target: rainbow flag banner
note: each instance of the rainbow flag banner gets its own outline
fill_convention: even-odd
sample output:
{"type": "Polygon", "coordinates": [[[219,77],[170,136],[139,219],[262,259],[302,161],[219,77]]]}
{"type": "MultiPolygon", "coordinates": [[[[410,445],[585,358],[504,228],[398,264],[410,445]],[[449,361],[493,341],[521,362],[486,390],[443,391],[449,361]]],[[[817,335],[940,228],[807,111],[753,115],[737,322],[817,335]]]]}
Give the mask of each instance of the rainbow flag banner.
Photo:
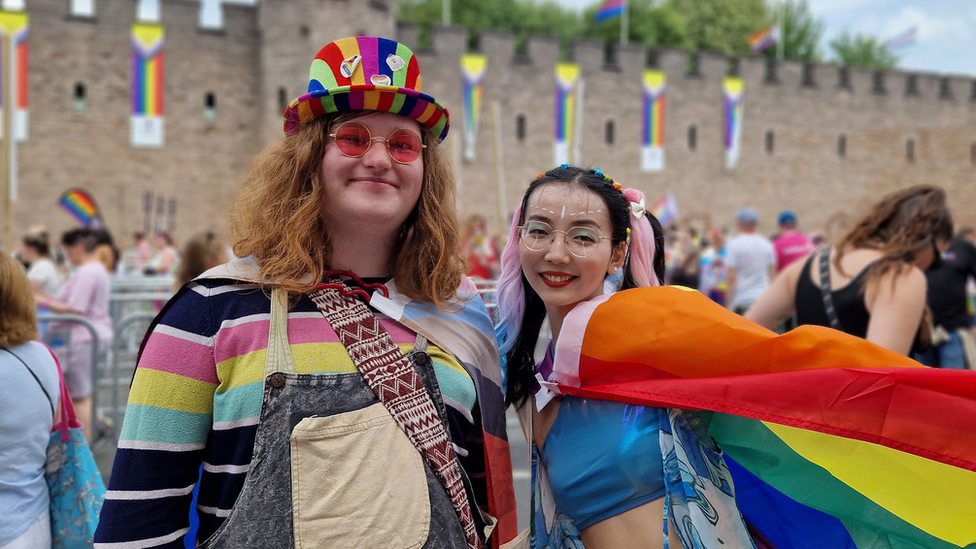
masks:
{"type": "MultiPolygon", "coordinates": [[[[8,71],[7,60],[12,57],[0,47],[0,102],[5,101],[2,95],[2,80],[9,72],[13,74],[14,92],[13,128],[15,140],[19,142],[26,141],[28,133],[28,92],[29,88],[28,71],[28,53],[29,17],[27,13],[23,12],[0,11],[0,34],[11,37],[13,50],[12,63],[12,71],[8,71]]],[[[0,116],[0,139],[4,138],[2,132],[3,126],[1,114],[0,116]]]]}
{"type": "Polygon", "coordinates": [[[470,161],[475,159],[475,144],[482,102],[485,76],[487,72],[488,60],[486,56],[479,54],[465,54],[460,57],[463,82],[462,99],[463,104],[464,136],[464,158],[470,161]]]}
{"type": "Polygon", "coordinates": [[[599,297],[579,305],[566,317],[556,348],[554,369],[561,393],[697,412],[723,451],[732,476],[738,506],[760,549],[976,549],[976,439],[971,435],[976,409],[976,372],[930,368],[869,342],[823,327],[805,325],[780,336],[727,310],[696,291],[673,286],[629,290],[599,297]]]}
{"type": "Polygon", "coordinates": [[[570,153],[574,144],[577,120],[577,111],[581,105],[581,99],[582,81],[580,75],[580,67],[572,63],[558,63],[555,68],[555,80],[556,78],[554,109],[555,124],[554,165],[559,165],[572,162],[570,158],[570,153]]]}
{"type": "Polygon", "coordinates": [[[725,119],[724,135],[725,165],[727,170],[733,170],[739,161],[743,111],[744,80],[736,77],[726,77],[723,81],[724,111],[725,119]]]}
{"type": "Polygon", "coordinates": [[[101,213],[92,195],[86,190],[79,188],[72,188],[65,191],[59,198],[59,205],[63,208],[83,226],[88,227],[99,227],[103,225],[102,220],[101,213]]]}
{"type": "Polygon", "coordinates": [[[779,30],[776,25],[772,25],[764,29],[755,33],[749,37],[747,41],[753,53],[757,53],[774,44],[779,40],[779,30]]]}
{"type": "Polygon", "coordinates": [[[164,141],[164,38],[164,27],[158,24],[136,23],[132,25],[132,104],[130,124],[130,141],[132,146],[156,148],[161,147],[164,141]]]}
{"type": "Polygon", "coordinates": [[[917,42],[918,26],[912,26],[901,33],[893,37],[885,42],[885,48],[890,52],[894,53],[913,46],[917,42]]]}
{"type": "Polygon", "coordinates": [[[680,216],[676,200],[672,192],[669,191],[666,195],[652,205],[648,209],[659,221],[664,226],[674,221],[680,216]]]}
{"type": "Polygon", "coordinates": [[[645,70],[643,76],[643,104],[642,108],[643,116],[642,132],[641,167],[643,171],[657,172],[664,170],[664,127],[666,76],[664,72],[652,70],[645,70]]]}

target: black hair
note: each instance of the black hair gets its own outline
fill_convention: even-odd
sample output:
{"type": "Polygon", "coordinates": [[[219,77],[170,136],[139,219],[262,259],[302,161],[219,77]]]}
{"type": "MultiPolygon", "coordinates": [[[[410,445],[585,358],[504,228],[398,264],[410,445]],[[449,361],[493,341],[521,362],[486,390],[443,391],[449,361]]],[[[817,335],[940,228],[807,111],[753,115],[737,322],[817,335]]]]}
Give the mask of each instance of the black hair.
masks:
{"type": "MultiPolygon", "coordinates": [[[[506,354],[507,362],[506,404],[522,405],[528,400],[534,390],[534,353],[542,325],[546,317],[545,304],[539,295],[535,292],[519,269],[525,307],[517,337],[506,354]]],[[[528,198],[541,186],[551,183],[561,183],[583,188],[597,194],[605,204],[611,227],[611,240],[614,247],[627,240],[631,216],[629,202],[620,190],[598,170],[588,170],[564,165],[546,172],[532,182],[527,189],[521,201],[520,216],[515,222],[520,226],[524,223],[528,198]]],[[[647,211],[653,232],[655,248],[663,251],[664,233],[658,220],[647,211]]],[[[639,286],[632,272],[629,260],[625,265],[621,291],[639,286]]],[[[664,269],[664,253],[655,253],[653,271],[659,282],[663,281],[664,269]]],[[[517,242],[509,242],[508,246],[518,246],[517,242]]]]}

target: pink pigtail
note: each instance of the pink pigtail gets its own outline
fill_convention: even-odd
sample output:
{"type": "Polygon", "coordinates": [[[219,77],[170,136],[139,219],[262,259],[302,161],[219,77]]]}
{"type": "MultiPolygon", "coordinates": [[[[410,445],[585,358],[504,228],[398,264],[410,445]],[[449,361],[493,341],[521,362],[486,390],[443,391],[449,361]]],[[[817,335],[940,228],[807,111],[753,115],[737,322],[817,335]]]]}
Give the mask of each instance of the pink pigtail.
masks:
{"type": "MultiPolygon", "coordinates": [[[[655,250],[653,229],[647,216],[642,213],[639,217],[635,217],[630,213],[631,236],[629,252],[629,263],[628,267],[638,287],[657,287],[659,282],[653,268],[655,250]]],[[[645,198],[643,193],[635,189],[629,188],[622,191],[629,203],[639,203],[645,198]]]]}
{"type": "Polygon", "coordinates": [[[518,228],[522,213],[521,203],[514,213],[510,233],[504,249],[501,255],[501,270],[497,286],[496,300],[501,321],[500,327],[506,332],[506,337],[501,350],[503,354],[507,353],[518,339],[525,308],[525,302],[521,263],[518,248],[518,228]]]}

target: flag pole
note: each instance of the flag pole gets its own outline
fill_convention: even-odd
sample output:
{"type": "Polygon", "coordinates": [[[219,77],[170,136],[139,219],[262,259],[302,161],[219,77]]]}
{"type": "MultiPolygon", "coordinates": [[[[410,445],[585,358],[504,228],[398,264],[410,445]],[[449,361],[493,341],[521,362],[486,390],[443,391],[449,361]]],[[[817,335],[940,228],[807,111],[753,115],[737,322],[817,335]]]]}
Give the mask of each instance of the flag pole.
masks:
{"type": "Polygon", "coordinates": [[[11,205],[12,199],[11,194],[12,180],[11,176],[13,131],[13,94],[14,88],[12,80],[14,75],[12,68],[12,50],[13,40],[10,32],[4,31],[0,37],[0,50],[2,50],[2,60],[0,64],[2,71],[2,115],[3,121],[2,152],[0,156],[2,160],[2,197],[2,243],[8,252],[12,252],[14,245],[11,234],[11,205]]]}
{"type": "Polygon", "coordinates": [[[785,41],[786,36],[785,25],[785,11],[787,7],[784,1],[779,4],[779,11],[777,35],[777,60],[782,61],[784,57],[785,41]]]}
{"type": "Polygon", "coordinates": [[[628,42],[628,3],[624,0],[623,5],[623,11],[621,15],[621,20],[620,43],[622,45],[626,45],[628,42]]]}

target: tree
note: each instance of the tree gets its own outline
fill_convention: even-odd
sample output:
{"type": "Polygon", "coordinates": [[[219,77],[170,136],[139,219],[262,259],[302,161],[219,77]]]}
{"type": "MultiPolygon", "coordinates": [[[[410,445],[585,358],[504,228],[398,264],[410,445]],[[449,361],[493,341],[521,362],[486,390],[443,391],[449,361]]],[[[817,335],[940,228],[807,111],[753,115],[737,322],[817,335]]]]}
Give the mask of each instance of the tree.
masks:
{"type": "Polygon", "coordinates": [[[898,57],[889,51],[883,41],[873,36],[860,33],[853,35],[845,29],[837,38],[831,40],[830,45],[837,59],[842,65],[863,67],[878,70],[892,69],[897,65],[898,57]]]}
{"type": "MultiPolygon", "coordinates": [[[[810,11],[807,0],[784,0],[773,5],[771,12],[772,21],[780,26],[780,39],[783,43],[783,58],[811,63],[822,61],[822,54],[819,48],[819,43],[824,33],[825,25],[823,21],[813,16],[810,11]]],[[[779,44],[767,48],[764,52],[769,58],[777,55],[779,44]]]]}
{"type": "Polygon", "coordinates": [[[769,12],[765,0],[669,0],[668,5],[685,21],[690,47],[694,49],[716,51],[732,55],[741,55],[750,53],[747,37],[770,24],[769,12]]]}

